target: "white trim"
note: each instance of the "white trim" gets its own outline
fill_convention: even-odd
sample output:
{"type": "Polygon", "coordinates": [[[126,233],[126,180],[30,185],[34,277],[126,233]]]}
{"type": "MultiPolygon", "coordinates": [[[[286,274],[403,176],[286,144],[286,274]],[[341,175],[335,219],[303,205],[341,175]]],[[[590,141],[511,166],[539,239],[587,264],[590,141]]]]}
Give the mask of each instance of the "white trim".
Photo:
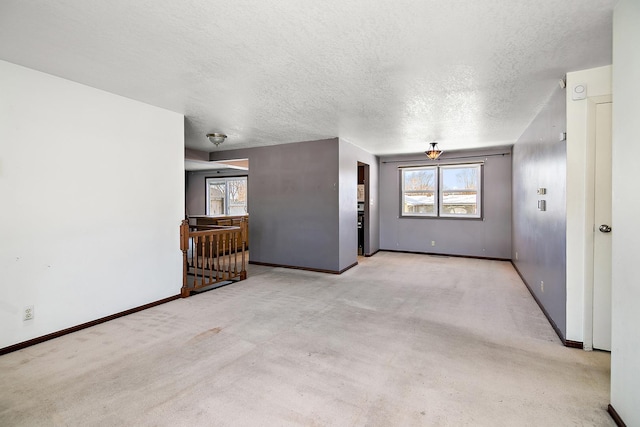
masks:
{"type": "MultiPolygon", "coordinates": [[[[206,193],[205,206],[205,212],[207,216],[216,216],[235,215],[230,212],[229,193],[229,189],[228,185],[229,181],[240,180],[244,180],[247,187],[248,185],[248,178],[245,176],[232,176],[228,177],[209,177],[205,178],[205,189],[206,193]],[[225,187],[223,207],[223,213],[219,214],[212,215],[210,211],[211,202],[210,199],[210,185],[217,183],[223,183],[225,187]]],[[[248,199],[246,202],[246,214],[248,211],[248,199]]]]}
{"type": "Polygon", "coordinates": [[[482,217],[482,208],[481,204],[482,196],[481,192],[482,184],[482,163],[469,163],[471,164],[457,165],[443,165],[439,167],[439,182],[445,183],[442,177],[443,172],[448,169],[459,169],[463,168],[472,169],[477,169],[478,176],[478,180],[476,192],[476,214],[470,215],[466,214],[444,213],[442,208],[444,205],[444,190],[440,187],[438,188],[439,198],[438,208],[439,212],[439,217],[448,218],[458,218],[462,219],[469,218],[473,218],[477,219],[482,217]]]}
{"type": "Polygon", "coordinates": [[[583,302],[584,306],[583,323],[583,349],[589,351],[593,349],[593,303],[594,281],[593,273],[594,265],[594,244],[595,222],[594,216],[595,206],[595,179],[596,119],[595,121],[596,108],[598,104],[612,103],[612,95],[602,95],[587,98],[587,129],[585,169],[585,235],[584,258],[584,298],[583,302]]]}
{"type": "Polygon", "coordinates": [[[400,169],[400,217],[426,217],[433,218],[438,217],[438,207],[437,198],[439,182],[438,179],[438,167],[434,165],[433,166],[408,167],[400,169]],[[405,201],[405,191],[404,184],[405,186],[404,171],[408,172],[414,170],[433,170],[434,181],[433,186],[433,197],[434,213],[408,213],[404,211],[405,201]]]}

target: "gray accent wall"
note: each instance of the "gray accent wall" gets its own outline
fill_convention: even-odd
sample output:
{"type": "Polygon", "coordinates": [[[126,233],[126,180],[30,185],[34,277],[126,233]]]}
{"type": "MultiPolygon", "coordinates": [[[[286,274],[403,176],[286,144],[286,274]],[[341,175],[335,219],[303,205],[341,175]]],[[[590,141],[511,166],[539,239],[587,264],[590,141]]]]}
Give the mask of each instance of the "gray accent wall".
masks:
{"type": "MultiPolygon", "coordinates": [[[[357,167],[359,162],[370,164],[370,186],[368,212],[370,222],[368,240],[367,255],[376,252],[379,246],[378,193],[378,158],[345,140],[330,139],[235,150],[213,151],[209,156],[210,161],[249,158],[248,185],[249,232],[251,237],[250,260],[256,262],[331,271],[336,272],[344,270],[357,262],[357,167]]],[[[187,212],[191,215],[204,214],[205,179],[211,172],[187,172],[187,212]]]]}
{"type": "Polygon", "coordinates": [[[511,258],[511,147],[498,147],[493,149],[444,152],[439,161],[434,163],[426,158],[424,153],[408,155],[381,157],[380,162],[380,249],[391,250],[506,259],[511,258]],[[483,162],[482,219],[418,218],[400,218],[400,166],[417,166],[437,164],[469,163],[470,162],[483,162]],[[436,242],[435,246],[431,245],[432,240],[436,242]]]}
{"type": "Polygon", "coordinates": [[[249,228],[251,245],[249,261],[331,271],[339,271],[338,170],[338,138],[331,139],[284,144],[237,150],[215,151],[210,153],[210,160],[224,160],[242,158],[249,158],[248,192],[249,228]]]}
{"type": "Polygon", "coordinates": [[[525,131],[513,148],[513,228],[512,261],[564,338],[566,334],[566,142],[559,140],[560,133],[566,131],[566,104],[565,91],[558,87],[542,110],[525,131]],[[546,211],[538,210],[538,200],[546,201],[546,211]],[[546,195],[537,195],[537,188],[546,188],[546,195]],[[541,282],[545,283],[542,291],[541,282]]]}

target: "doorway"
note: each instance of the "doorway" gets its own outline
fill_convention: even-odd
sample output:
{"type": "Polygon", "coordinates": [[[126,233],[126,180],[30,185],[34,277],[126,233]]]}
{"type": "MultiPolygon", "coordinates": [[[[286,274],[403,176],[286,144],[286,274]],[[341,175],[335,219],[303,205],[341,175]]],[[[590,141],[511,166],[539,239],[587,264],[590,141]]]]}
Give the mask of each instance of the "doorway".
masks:
{"type": "Polygon", "coordinates": [[[358,239],[358,256],[365,256],[370,255],[369,218],[369,165],[358,161],[357,168],[358,172],[357,189],[357,209],[358,239]]]}

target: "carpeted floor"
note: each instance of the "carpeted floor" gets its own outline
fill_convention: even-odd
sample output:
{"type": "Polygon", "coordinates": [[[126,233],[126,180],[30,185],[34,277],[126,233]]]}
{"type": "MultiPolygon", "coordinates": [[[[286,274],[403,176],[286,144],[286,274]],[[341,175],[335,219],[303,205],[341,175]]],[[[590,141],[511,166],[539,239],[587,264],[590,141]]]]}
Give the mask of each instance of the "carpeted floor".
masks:
{"type": "Polygon", "coordinates": [[[615,426],[605,410],[609,400],[609,353],[564,348],[509,262],[381,252],[340,276],[250,265],[249,280],[150,309],[0,357],[0,426],[571,426],[615,426]]]}

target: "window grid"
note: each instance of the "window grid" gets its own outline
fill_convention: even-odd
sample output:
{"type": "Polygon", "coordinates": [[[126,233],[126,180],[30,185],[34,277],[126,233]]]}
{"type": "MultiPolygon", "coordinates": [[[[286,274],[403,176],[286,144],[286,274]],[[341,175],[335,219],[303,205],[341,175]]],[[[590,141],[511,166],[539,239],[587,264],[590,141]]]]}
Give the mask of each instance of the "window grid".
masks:
{"type": "Polygon", "coordinates": [[[243,215],[247,214],[247,177],[230,177],[226,178],[206,178],[206,214],[212,216],[237,215],[243,215]]]}
{"type": "Polygon", "coordinates": [[[400,168],[401,192],[401,200],[400,213],[402,217],[456,218],[465,219],[478,219],[482,217],[481,203],[482,199],[482,163],[470,164],[444,165],[400,168]]]}

